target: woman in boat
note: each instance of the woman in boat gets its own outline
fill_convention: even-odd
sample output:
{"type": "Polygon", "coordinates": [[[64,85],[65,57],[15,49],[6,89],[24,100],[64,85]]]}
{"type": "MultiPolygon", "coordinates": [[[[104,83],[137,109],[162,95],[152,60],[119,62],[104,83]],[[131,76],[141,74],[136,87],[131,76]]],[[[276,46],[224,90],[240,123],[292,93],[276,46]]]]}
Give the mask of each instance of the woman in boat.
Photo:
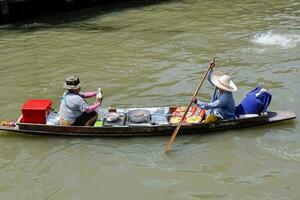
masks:
{"type": "Polygon", "coordinates": [[[218,119],[235,119],[235,103],[232,92],[237,91],[237,87],[236,86],[229,76],[224,74],[224,73],[217,71],[212,72],[213,67],[212,67],[208,74],[208,80],[215,88],[210,103],[200,101],[193,97],[192,97],[191,101],[195,103],[199,108],[205,109],[207,110],[206,115],[206,116],[210,116],[206,119],[207,122],[209,117],[211,121],[214,121],[218,119]]]}
{"type": "Polygon", "coordinates": [[[81,84],[79,78],[76,76],[71,76],[66,78],[63,86],[66,90],[63,95],[62,98],[59,111],[60,118],[60,125],[83,126],[92,126],[97,118],[97,114],[95,110],[102,105],[101,104],[103,98],[97,98],[97,92],[84,92],[86,93],[81,92],[81,84]],[[84,98],[89,98],[91,97],[96,97],[96,101],[93,105],[89,105],[84,98]]]}

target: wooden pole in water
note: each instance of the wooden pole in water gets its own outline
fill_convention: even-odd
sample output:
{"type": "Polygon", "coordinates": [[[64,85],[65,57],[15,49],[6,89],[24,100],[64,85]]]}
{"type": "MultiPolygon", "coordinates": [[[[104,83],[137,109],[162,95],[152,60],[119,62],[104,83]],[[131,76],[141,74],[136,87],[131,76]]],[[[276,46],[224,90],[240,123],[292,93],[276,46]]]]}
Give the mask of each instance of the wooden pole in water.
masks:
{"type": "Polygon", "coordinates": [[[67,9],[67,12],[70,12],[71,10],[71,5],[73,2],[73,0],[65,0],[67,9]]]}
{"type": "Polygon", "coordinates": [[[2,19],[4,23],[9,23],[10,19],[9,15],[9,11],[8,0],[0,0],[0,14],[2,19]]]}
{"type": "Polygon", "coordinates": [[[94,4],[98,7],[100,7],[101,3],[101,0],[92,0],[93,4],[94,4]]]}

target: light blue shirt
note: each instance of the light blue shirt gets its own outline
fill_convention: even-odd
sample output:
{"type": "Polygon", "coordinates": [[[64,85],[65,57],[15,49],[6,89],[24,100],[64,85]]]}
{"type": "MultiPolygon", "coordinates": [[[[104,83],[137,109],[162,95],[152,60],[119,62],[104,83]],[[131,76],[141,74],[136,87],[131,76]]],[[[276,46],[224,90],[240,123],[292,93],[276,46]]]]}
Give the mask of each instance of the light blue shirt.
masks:
{"type": "Polygon", "coordinates": [[[197,101],[197,105],[198,107],[203,109],[207,109],[209,114],[213,114],[223,119],[235,119],[235,111],[234,113],[235,108],[235,104],[232,92],[228,91],[222,91],[217,88],[211,81],[212,70],[210,70],[208,76],[208,80],[215,88],[210,103],[206,103],[199,101],[197,101]]]}
{"type": "Polygon", "coordinates": [[[65,91],[62,98],[59,111],[59,115],[65,120],[69,121],[71,124],[75,122],[77,118],[78,117],[84,112],[88,109],[89,105],[86,102],[80,95],[65,91]]]}

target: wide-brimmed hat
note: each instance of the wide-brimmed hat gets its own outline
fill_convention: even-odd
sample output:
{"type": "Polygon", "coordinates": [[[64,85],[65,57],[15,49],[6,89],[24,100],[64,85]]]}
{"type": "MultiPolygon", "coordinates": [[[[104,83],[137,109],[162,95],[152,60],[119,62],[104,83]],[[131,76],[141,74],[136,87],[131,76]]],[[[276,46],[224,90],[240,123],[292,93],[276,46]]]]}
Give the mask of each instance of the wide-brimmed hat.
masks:
{"type": "Polygon", "coordinates": [[[228,75],[226,75],[223,73],[219,71],[214,71],[211,77],[211,82],[217,87],[222,90],[227,91],[237,91],[237,86],[235,84],[228,75]]]}
{"type": "Polygon", "coordinates": [[[70,76],[65,79],[65,84],[64,82],[63,88],[71,90],[76,90],[80,88],[81,88],[81,84],[79,78],[76,76],[70,76]]]}

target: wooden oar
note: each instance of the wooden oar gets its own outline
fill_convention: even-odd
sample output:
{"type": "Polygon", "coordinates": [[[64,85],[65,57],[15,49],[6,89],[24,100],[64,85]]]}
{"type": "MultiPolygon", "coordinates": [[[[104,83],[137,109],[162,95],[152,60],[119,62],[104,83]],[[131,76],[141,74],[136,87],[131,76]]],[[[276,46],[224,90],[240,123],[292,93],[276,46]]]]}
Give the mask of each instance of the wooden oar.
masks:
{"type": "MultiPolygon", "coordinates": [[[[185,112],[179,123],[176,128],[168,142],[165,147],[165,153],[169,152],[171,148],[173,142],[181,126],[183,121],[189,110],[189,109],[193,103],[192,100],[185,111],[185,112]]],[[[196,97],[200,89],[203,84],[204,80],[205,80],[208,73],[210,69],[214,67],[215,63],[215,56],[210,63],[208,67],[197,89],[193,95],[194,99],[196,97]]]]}

